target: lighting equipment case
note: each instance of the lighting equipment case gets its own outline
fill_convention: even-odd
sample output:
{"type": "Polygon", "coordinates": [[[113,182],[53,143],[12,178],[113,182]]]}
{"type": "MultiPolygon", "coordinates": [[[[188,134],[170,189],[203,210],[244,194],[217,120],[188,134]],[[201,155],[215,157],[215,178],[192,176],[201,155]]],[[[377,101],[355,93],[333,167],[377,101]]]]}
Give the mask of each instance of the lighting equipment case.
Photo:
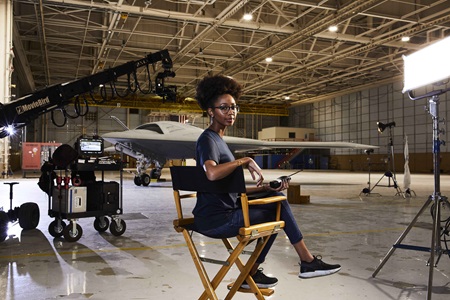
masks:
{"type": "MultiPolygon", "coordinates": [[[[49,207],[48,215],[56,219],[50,223],[48,230],[53,237],[59,237],[63,236],[68,242],[75,242],[81,238],[83,231],[81,227],[76,220],[82,218],[95,217],[93,225],[98,232],[105,232],[108,228],[113,235],[118,236],[122,235],[126,229],[126,222],[120,217],[123,213],[122,202],[123,190],[122,192],[123,176],[123,170],[121,162],[102,163],[99,159],[94,162],[76,163],[70,167],[71,174],[88,174],[87,178],[77,177],[69,178],[69,170],[55,170],[62,175],[63,172],[65,176],[58,176],[56,180],[56,186],[53,187],[48,199],[49,207]],[[104,180],[104,171],[119,171],[120,175],[119,182],[113,181],[108,182],[104,180]],[[96,181],[94,172],[101,173],[101,180],[96,181]],[[70,222],[66,225],[64,221],[66,219],[70,222]]],[[[50,182],[54,179],[50,177],[50,182]]]]}

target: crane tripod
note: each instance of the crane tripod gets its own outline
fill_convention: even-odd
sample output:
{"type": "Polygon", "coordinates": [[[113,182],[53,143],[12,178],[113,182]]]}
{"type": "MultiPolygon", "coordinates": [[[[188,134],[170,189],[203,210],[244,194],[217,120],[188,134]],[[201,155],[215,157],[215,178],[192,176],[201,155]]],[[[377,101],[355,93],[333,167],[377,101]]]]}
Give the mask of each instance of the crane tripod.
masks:
{"type": "Polygon", "coordinates": [[[431,96],[429,103],[429,107],[428,111],[432,117],[433,121],[433,152],[434,174],[434,192],[428,199],[388,252],[372,275],[372,277],[375,277],[397,248],[417,251],[430,252],[430,257],[427,263],[429,267],[429,273],[427,293],[427,299],[431,300],[433,280],[433,272],[442,255],[445,254],[450,256],[450,252],[446,244],[445,250],[442,246],[442,238],[449,234],[449,224],[448,219],[445,226],[441,227],[441,208],[446,205],[450,207],[447,197],[442,196],[440,192],[440,148],[441,142],[438,135],[443,132],[439,128],[439,123],[443,121],[439,119],[439,95],[447,91],[440,90],[428,94],[421,97],[415,98],[410,95],[411,100],[417,100],[422,98],[431,96]],[[402,244],[402,242],[414,225],[420,216],[432,202],[431,213],[433,221],[433,225],[431,241],[431,247],[426,247],[402,244]],[[437,255],[437,261],[435,259],[437,255]]]}

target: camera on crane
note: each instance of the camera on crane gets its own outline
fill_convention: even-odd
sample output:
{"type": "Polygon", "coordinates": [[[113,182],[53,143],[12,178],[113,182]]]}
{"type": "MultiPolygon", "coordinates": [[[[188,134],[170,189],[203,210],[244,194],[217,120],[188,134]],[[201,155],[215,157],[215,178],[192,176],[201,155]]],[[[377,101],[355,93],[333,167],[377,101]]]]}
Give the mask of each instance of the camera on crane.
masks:
{"type": "Polygon", "coordinates": [[[165,78],[169,78],[167,77],[173,78],[176,76],[175,72],[171,70],[172,64],[168,64],[167,62],[163,63],[164,71],[158,73],[155,79],[155,93],[163,98],[163,101],[176,102],[176,99],[177,87],[173,85],[167,86],[165,86],[165,78]]]}

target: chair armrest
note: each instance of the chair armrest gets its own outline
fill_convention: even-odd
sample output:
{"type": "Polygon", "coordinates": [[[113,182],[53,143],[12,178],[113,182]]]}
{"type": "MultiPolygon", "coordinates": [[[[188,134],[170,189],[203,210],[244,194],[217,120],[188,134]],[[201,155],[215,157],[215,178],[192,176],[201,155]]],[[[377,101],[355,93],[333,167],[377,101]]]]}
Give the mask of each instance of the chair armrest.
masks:
{"type": "Polygon", "coordinates": [[[196,198],[197,194],[195,193],[189,193],[187,194],[180,194],[180,199],[191,198],[196,198]]]}
{"type": "Polygon", "coordinates": [[[286,196],[282,195],[278,196],[274,196],[263,198],[249,200],[247,195],[245,193],[241,194],[241,202],[245,228],[250,226],[249,209],[249,205],[259,205],[273,203],[277,203],[276,213],[275,216],[275,220],[279,221],[281,216],[281,201],[286,200],[286,196]]]}
{"type": "Polygon", "coordinates": [[[275,202],[279,202],[287,199],[286,196],[273,196],[271,197],[263,198],[248,200],[248,204],[251,205],[259,205],[271,203],[275,202]]]}

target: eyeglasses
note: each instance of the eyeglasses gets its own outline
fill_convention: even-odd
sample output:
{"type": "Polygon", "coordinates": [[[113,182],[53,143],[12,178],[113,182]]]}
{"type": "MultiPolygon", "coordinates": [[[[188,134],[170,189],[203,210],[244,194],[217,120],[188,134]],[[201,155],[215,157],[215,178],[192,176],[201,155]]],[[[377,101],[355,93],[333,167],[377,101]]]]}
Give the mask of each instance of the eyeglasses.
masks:
{"type": "Polygon", "coordinates": [[[236,113],[239,112],[240,108],[239,105],[233,105],[229,106],[225,105],[221,105],[220,106],[212,107],[215,108],[219,109],[222,113],[227,113],[231,110],[230,109],[236,112],[236,113]]]}

